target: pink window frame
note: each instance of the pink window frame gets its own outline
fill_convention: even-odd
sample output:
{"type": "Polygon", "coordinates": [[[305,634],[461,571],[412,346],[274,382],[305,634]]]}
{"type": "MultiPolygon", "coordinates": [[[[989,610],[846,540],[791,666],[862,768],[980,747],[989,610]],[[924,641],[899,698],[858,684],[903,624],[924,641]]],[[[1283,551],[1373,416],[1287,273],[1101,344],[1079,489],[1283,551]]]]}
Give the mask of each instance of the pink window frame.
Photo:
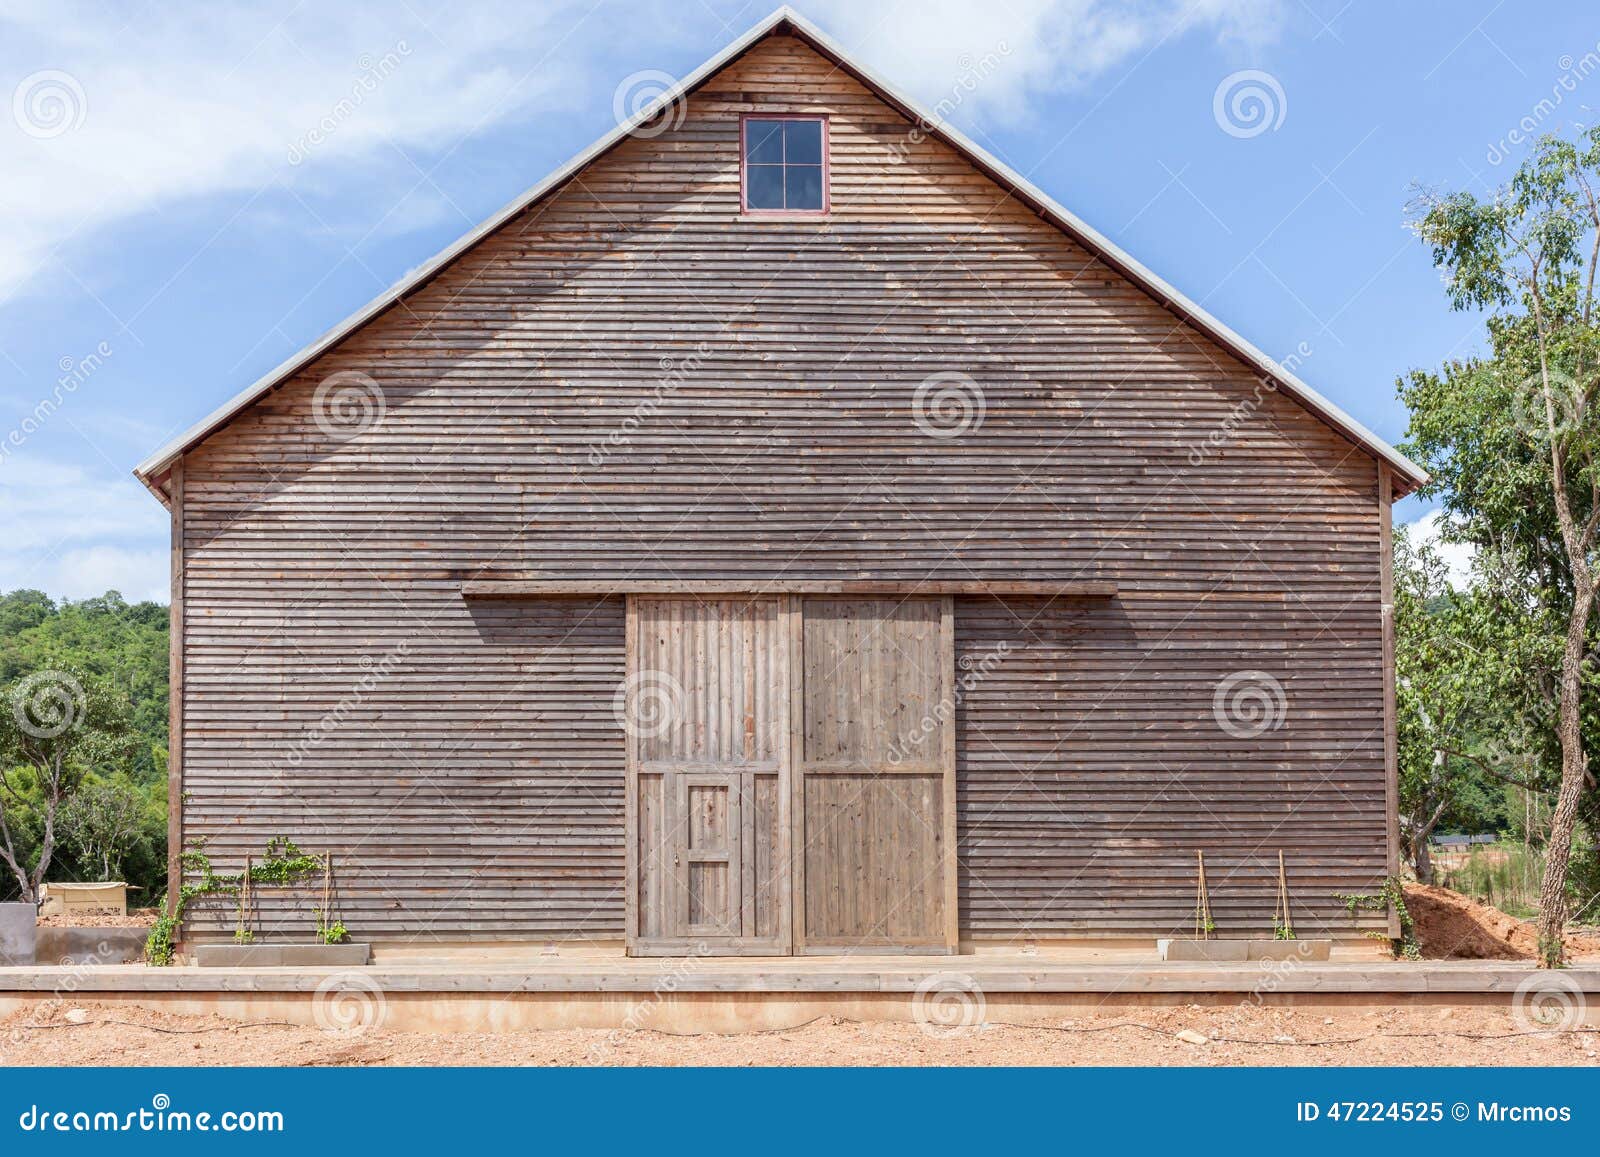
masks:
{"type": "Polygon", "coordinates": [[[819,217],[828,215],[831,210],[831,174],[829,120],[826,114],[785,114],[753,112],[741,114],[739,155],[741,215],[757,217],[819,217]],[[775,121],[815,121],[821,124],[822,186],[822,207],[818,209],[753,209],[748,204],[747,181],[747,143],[748,123],[752,120],[775,121]]]}

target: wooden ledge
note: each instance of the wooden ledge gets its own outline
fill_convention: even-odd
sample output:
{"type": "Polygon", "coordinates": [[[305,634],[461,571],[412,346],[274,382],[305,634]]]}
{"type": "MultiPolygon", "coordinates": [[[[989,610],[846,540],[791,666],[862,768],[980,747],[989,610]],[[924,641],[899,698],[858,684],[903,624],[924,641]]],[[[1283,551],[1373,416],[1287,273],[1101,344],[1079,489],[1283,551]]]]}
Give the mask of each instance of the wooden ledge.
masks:
{"type": "Polygon", "coordinates": [[[790,594],[1036,596],[1071,598],[1109,598],[1117,595],[1116,583],[1102,581],[1014,580],[976,581],[910,580],[756,580],[734,581],[630,580],[537,580],[483,577],[461,581],[462,597],[479,599],[656,595],[710,596],[790,594]]]}

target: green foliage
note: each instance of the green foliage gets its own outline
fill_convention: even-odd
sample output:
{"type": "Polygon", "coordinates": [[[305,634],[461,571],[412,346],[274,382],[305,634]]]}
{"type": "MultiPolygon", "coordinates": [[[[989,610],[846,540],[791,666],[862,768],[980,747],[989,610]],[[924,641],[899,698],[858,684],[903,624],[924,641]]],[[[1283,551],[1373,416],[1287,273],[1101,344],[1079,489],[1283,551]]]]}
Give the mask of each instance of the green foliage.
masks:
{"type": "MultiPolygon", "coordinates": [[[[239,943],[252,943],[255,937],[248,926],[243,904],[245,873],[216,873],[209,857],[199,848],[191,848],[180,855],[184,879],[176,901],[159,915],[147,938],[144,955],[146,962],[154,966],[166,966],[173,962],[176,942],[188,907],[194,901],[209,897],[232,897],[235,902],[238,921],[234,939],[239,943]]],[[[326,870],[323,858],[304,852],[288,838],[280,836],[269,840],[263,859],[250,863],[248,875],[252,891],[260,885],[285,886],[326,870]]],[[[341,939],[348,935],[342,924],[336,924],[341,939]]],[[[323,923],[318,913],[318,933],[322,935],[323,923]]]]}
{"type": "Polygon", "coordinates": [[[337,944],[346,942],[349,938],[348,930],[342,921],[335,919],[330,922],[326,921],[323,913],[319,910],[317,915],[316,932],[319,942],[327,944],[337,944]]]}
{"type": "Polygon", "coordinates": [[[1489,846],[1473,846],[1459,863],[1441,874],[1444,885],[1481,903],[1492,906],[1520,918],[1536,914],[1543,863],[1539,853],[1527,846],[1508,841],[1489,846]]]}
{"type": "Polygon", "coordinates": [[[133,729],[142,742],[125,767],[118,768],[133,782],[143,784],[165,775],[168,689],[168,607],[155,602],[127,603],[115,590],[97,598],[57,603],[38,591],[20,590],[0,596],[0,683],[7,683],[41,670],[76,669],[123,693],[131,706],[133,729]]]}
{"type": "Polygon", "coordinates": [[[0,856],[24,900],[36,900],[53,858],[60,812],[94,773],[123,763],[135,747],[129,702],[121,692],[82,668],[66,667],[36,672],[0,688],[0,856]],[[37,833],[31,848],[19,838],[19,832],[32,831],[37,833]]]}
{"type": "Polygon", "coordinates": [[[1393,943],[1394,955],[1407,960],[1421,960],[1421,949],[1415,935],[1414,923],[1404,899],[1404,881],[1398,876],[1392,875],[1384,879],[1377,893],[1335,893],[1335,898],[1341,902],[1353,918],[1363,911],[1387,912],[1391,910],[1396,914],[1401,931],[1401,938],[1393,943]]]}
{"type": "MultiPolygon", "coordinates": [[[[1569,141],[1552,136],[1539,141],[1505,188],[1487,201],[1465,192],[1421,195],[1411,223],[1432,254],[1454,308],[1484,313],[1488,346],[1486,353],[1410,374],[1399,386],[1413,414],[1406,448],[1433,476],[1423,495],[1441,500],[1449,536],[1474,545],[1492,569],[1498,608],[1515,629],[1514,646],[1486,653],[1485,667],[1521,672],[1506,685],[1504,734],[1484,737],[1513,744],[1526,790],[1559,793],[1546,833],[1548,889],[1565,891],[1579,818],[1593,830],[1600,817],[1600,799],[1586,768],[1600,731],[1595,709],[1600,670],[1595,651],[1595,560],[1600,517],[1600,326],[1596,295],[1600,271],[1600,130],[1598,126],[1569,141]]],[[[1555,908],[1541,917],[1545,934],[1561,919],[1555,908]]]]}
{"type": "MultiPolygon", "coordinates": [[[[126,726],[116,745],[104,744],[91,755],[86,745],[70,772],[72,790],[92,793],[101,805],[131,794],[137,801],[134,829],[109,845],[91,840],[85,845],[84,812],[62,800],[61,828],[49,862],[50,879],[96,879],[121,874],[149,904],[166,889],[167,607],[154,603],[127,604],[115,591],[89,600],[56,602],[39,591],[21,590],[0,596],[0,688],[14,688],[21,682],[51,671],[71,673],[87,691],[120,701],[127,708],[126,726]]],[[[27,763],[14,751],[0,757],[0,774],[11,788],[7,817],[18,862],[34,865],[43,850],[45,797],[27,763]]],[[[0,873],[0,900],[17,895],[20,887],[13,872],[0,873]]],[[[12,704],[7,700],[3,714],[10,716],[12,704]]],[[[50,707],[48,694],[39,706],[50,707]]]]}

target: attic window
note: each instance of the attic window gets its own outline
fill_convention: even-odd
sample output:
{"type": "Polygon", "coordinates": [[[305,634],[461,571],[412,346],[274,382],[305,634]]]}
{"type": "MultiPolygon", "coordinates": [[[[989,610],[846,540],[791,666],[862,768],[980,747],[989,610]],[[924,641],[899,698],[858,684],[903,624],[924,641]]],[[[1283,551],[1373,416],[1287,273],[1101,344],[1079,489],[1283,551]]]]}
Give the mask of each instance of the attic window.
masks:
{"type": "Polygon", "coordinates": [[[759,115],[742,119],[742,210],[748,214],[826,214],[829,206],[827,149],[828,139],[826,119],[818,116],[781,116],[759,115]]]}

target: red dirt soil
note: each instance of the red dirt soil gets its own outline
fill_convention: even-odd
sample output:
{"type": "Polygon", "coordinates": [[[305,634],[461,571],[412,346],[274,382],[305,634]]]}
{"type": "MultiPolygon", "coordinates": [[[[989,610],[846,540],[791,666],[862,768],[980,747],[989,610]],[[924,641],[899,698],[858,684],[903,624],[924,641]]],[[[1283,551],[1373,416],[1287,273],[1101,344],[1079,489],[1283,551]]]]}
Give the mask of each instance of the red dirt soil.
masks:
{"type": "Polygon", "coordinates": [[[1600,1016],[1590,1014],[1545,1032],[1517,1018],[1509,995],[1503,1004],[1477,1007],[1303,1008],[1243,1004],[1092,1010],[1043,1026],[975,1025],[947,1036],[904,1022],[863,1023],[825,1018],[788,1030],[746,1034],[681,1036],[652,1031],[562,1030],[433,1034],[376,1028],[336,1031],[272,1022],[237,1022],[217,1016],[182,1015],[126,1006],[58,1001],[25,1006],[0,1021],[0,1065],[364,1066],[369,1065],[655,1066],[1114,1065],[1234,1066],[1239,1065],[1571,1065],[1600,1067],[1600,1016]],[[1189,1043],[1176,1035],[1183,1031],[1202,1033],[1205,1043],[1189,1043]]]}
{"type": "MultiPolygon", "coordinates": [[[[1535,923],[1518,919],[1449,889],[1412,883],[1404,886],[1405,901],[1424,959],[1533,960],[1537,954],[1537,933],[1535,923]]],[[[1581,931],[1569,931],[1564,940],[1569,959],[1600,958],[1600,936],[1581,931]]]]}

